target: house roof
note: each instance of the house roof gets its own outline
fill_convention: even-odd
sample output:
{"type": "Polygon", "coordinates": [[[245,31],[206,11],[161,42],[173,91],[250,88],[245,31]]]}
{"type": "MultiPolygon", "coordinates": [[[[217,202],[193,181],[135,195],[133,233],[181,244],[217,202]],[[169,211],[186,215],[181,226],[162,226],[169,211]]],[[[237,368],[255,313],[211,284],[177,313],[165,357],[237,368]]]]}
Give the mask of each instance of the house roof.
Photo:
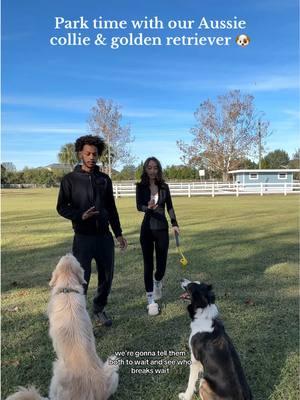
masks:
{"type": "Polygon", "coordinates": [[[244,173],[248,172],[251,173],[268,172],[275,172],[279,173],[288,172],[300,172],[300,169],[245,169],[241,170],[236,170],[227,172],[230,174],[239,173],[244,173]]]}

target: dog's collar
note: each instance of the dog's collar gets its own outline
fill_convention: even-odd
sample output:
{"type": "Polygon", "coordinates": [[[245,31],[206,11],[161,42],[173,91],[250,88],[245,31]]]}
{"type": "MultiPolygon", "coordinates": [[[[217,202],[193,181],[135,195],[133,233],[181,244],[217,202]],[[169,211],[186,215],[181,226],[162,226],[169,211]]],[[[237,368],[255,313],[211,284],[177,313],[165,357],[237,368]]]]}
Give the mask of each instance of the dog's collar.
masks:
{"type": "Polygon", "coordinates": [[[80,294],[81,293],[77,290],[70,288],[62,288],[56,292],[58,293],[56,294],[65,293],[70,293],[72,292],[80,294]]]}

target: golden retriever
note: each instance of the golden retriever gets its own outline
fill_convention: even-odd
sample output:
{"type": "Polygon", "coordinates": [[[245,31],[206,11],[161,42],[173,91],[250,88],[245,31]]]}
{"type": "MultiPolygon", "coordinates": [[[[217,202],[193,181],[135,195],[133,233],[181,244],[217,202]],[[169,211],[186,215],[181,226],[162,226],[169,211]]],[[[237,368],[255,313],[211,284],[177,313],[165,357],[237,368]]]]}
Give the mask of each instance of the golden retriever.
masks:
{"type": "MultiPolygon", "coordinates": [[[[49,394],[50,400],[107,400],[117,389],[119,376],[117,363],[115,357],[110,357],[105,363],[97,356],[91,320],[87,311],[85,298],[82,285],[84,281],[83,269],[73,255],[69,254],[61,258],[52,274],[52,278],[49,284],[52,288],[50,301],[48,307],[48,313],[50,325],[49,333],[58,359],[53,364],[53,375],[50,386],[49,394]]],[[[19,392],[9,396],[6,400],[44,400],[34,388],[20,388],[19,392]]]]}

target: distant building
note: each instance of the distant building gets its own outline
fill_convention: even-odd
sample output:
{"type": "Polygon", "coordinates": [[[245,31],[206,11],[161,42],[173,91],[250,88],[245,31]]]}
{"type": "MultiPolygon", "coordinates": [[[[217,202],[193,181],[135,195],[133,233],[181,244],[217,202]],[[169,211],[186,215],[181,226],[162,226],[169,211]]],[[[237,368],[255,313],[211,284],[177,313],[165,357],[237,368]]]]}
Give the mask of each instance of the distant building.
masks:
{"type": "Polygon", "coordinates": [[[281,184],[288,183],[293,183],[293,177],[294,173],[299,173],[300,169],[246,169],[240,170],[229,171],[229,174],[232,174],[234,184],[235,183],[239,183],[245,185],[245,184],[256,183],[274,184],[283,183],[281,184]]]}

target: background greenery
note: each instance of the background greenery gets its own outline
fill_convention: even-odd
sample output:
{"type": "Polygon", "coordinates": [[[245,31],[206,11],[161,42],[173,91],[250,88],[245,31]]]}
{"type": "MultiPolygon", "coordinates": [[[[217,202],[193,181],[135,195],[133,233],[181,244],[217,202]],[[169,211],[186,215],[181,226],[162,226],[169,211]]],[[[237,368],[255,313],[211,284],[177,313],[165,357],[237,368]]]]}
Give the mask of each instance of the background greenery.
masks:
{"type": "MultiPolygon", "coordinates": [[[[141,253],[139,243],[139,226],[143,216],[135,210],[134,198],[118,199],[117,204],[123,227],[129,246],[125,254],[116,249],[115,277],[107,311],[113,316],[113,328],[99,328],[95,331],[98,351],[103,360],[116,351],[179,351],[187,353],[179,357],[140,357],[139,360],[189,360],[188,341],[190,330],[186,304],[179,300],[181,292],[179,285],[180,278],[184,277],[213,283],[220,312],[228,332],[236,346],[256,400],[295,400],[299,398],[298,305],[298,196],[277,196],[173,198],[181,230],[181,244],[189,263],[186,272],[181,270],[173,238],[171,240],[161,315],[151,318],[146,314],[141,253]]],[[[48,332],[48,323],[45,312],[49,296],[48,282],[52,271],[60,257],[70,250],[72,241],[71,223],[59,217],[55,210],[57,189],[19,190],[3,190],[2,249],[2,394],[4,398],[19,385],[34,384],[40,388],[42,394],[47,394],[52,372],[52,362],[55,358],[48,332]]],[[[120,367],[120,386],[113,400],[159,400],[178,399],[178,393],[186,389],[189,371],[188,366],[172,365],[167,373],[155,374],[132,374],[129,365],[120,367]]],[[[88,294],[89,310],[96,281],[94,273],[88,294]]],[[[136,357],[122,357],[132,361],[136,357]]]]}

